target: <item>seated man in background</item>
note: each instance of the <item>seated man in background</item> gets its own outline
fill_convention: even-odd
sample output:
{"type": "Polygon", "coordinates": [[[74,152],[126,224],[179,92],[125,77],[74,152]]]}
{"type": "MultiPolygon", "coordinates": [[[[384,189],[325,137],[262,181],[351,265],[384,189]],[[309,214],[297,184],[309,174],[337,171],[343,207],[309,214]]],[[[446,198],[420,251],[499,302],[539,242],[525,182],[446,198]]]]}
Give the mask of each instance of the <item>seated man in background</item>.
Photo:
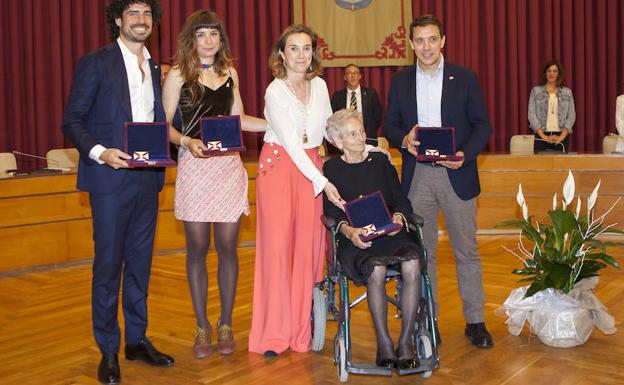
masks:
{"type": "MultiPolygon", "coordinates": [[[[377,133],[381,120],[381,107],[377,92],[372,88],[368,88],[361,85],[361,74],[359,68],[354,64],[350,64],[345,67],[344,76],[346,87],[334,93],[331,99],[331,105],[334,112],[347,108],[359,112],[363,115],[364,128],[366,133],[367,138],[366,143],[377,147],[377,133]]],[[[332,153],[338,154],[339,153],[335,148],[330,147],[332,153]]]]}

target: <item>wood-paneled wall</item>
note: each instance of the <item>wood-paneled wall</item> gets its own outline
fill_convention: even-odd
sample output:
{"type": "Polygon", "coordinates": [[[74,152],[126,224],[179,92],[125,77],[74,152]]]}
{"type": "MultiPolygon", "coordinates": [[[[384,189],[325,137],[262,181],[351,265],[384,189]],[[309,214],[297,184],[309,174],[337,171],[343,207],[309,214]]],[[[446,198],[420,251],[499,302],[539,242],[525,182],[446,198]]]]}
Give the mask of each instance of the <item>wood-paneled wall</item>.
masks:
{"type": "MultiPolygon", "coordinates": [[[[0,180],[0,272],[30,268],[35,266],[59,264],[92,258],[92,228],[88,194],[75,190],[75,174],[53,175],[55,176],[15,178],[0,180]]],[[[556,191],[561,198],[562,186],[568,171],[572,169],[576,182],[576,189],[583,200],[582,206],[586,207],[586,197],[590,194],[598,180],[602,181],[597,208],[597,213],[603,213],[624,193],[624,157],[609,155],[548,155],[532,156],[484,155],[479,158],[479,164],[482,192],[477,201],[478,209],[478,229],[483,232],[492,231],[496,222],[521,216],[515,200],[518,183],[522,183],[530,214],[535,215],[543,222],[546,211],[552,207],[552,197],[556,191]]],[[[176,169],[171,167],[167,172],[166,183],[160,195],[160,204],[155,246],[155,253],[161,253],[184,248],[184,234],[182,224],[174,218],[173,203],[176,169]]],[[[249,196],[251,215],[243,218],[239,238],[242,245],[252,245],[255,240],[255,188],[256,162],[245,162],[249,178],[249,196]]],[[[624,223],[624,204],[618,204],[608,218],[608,222],[624,223]]],[[[400,170],[400,159],[395,157],[395,162],[400,170]]]]}

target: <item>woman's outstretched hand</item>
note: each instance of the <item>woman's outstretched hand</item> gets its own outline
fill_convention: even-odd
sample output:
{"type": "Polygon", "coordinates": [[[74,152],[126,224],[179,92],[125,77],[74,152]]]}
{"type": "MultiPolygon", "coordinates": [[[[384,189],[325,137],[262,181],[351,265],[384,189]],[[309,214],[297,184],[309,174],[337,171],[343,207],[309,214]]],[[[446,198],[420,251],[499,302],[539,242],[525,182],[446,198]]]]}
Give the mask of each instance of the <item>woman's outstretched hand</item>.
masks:
{"type": "Polygon", "coordinates": [[[330,182],[327,182],[324,188],[324,191],[329,201],[331,202],[342,210],[345,211],[344,204],[347,203],[343,200],[335,186],[330,182]]]}

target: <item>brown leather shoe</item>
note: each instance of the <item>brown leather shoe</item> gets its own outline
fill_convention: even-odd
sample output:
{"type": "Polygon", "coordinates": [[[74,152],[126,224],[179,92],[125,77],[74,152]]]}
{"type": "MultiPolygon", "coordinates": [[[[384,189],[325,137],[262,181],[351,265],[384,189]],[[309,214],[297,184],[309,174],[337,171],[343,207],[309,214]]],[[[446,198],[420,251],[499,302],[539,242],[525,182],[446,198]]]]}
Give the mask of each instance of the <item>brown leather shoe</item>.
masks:
{"type": "Polygon", "coordinates": [[[222,355],[229,355],[233,353],[235,348],[235,343],[233,335],[231,325],[221,324],[220,319],[217,324],[218,325],[217,348],[218,352],[222,355]]]}
{"type": "Polygon", "coordinates": [[[193,349],[194,354],[197,359],[201,359],[205,358],[209,356],[213,353],[213,349],[211,345],[211,335],[212,329],[209,325],[207,328],[203,328],[197,327],[193,349]]]}

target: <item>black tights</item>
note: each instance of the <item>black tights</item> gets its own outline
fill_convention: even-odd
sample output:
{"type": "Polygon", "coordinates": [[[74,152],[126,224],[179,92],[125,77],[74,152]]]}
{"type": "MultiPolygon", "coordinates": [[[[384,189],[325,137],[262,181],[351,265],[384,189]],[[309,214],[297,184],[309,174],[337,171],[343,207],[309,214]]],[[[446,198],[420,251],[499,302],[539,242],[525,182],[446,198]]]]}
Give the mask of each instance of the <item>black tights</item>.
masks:
{"type": "MultiPolygon", "coordinates": [[[[210,244],[210,223],[204,222],[184,222],[186,236],[187,250],[186,264],[187,278],[194,310],[198,326],[204,328],[210,326],[206,316],[208,280],[206,265],[206,258],[210,244]]],[[[222,324],[232,325],[232,313],[235,297],[238,275],[238,266],[237,243],[240,224],[240,218],[238,222],[228,222],[214,223],[214,231],[215,245],[218,257],[218,271],[217,275],[220,295],[221,312],[220,319],[222,324]]]]}
{"type": "MultiPolygon", "coordinates": [[[[402,321],[401,332],[397,344],[398,359],[407,359],[415,356],[412,339],[420,295],[420,268],[418,258],[401,263],[402,286],[401,295],[401,313],[402,321]]],[[[367,290],[368,304],[373,320],[377,337],[377,356],[381,358],[394,358],[395,354],[392,340],[389,333],[387,323],[387,306],[385,281],[387,266],[376,266],[367,283],[367,290]]]]}

